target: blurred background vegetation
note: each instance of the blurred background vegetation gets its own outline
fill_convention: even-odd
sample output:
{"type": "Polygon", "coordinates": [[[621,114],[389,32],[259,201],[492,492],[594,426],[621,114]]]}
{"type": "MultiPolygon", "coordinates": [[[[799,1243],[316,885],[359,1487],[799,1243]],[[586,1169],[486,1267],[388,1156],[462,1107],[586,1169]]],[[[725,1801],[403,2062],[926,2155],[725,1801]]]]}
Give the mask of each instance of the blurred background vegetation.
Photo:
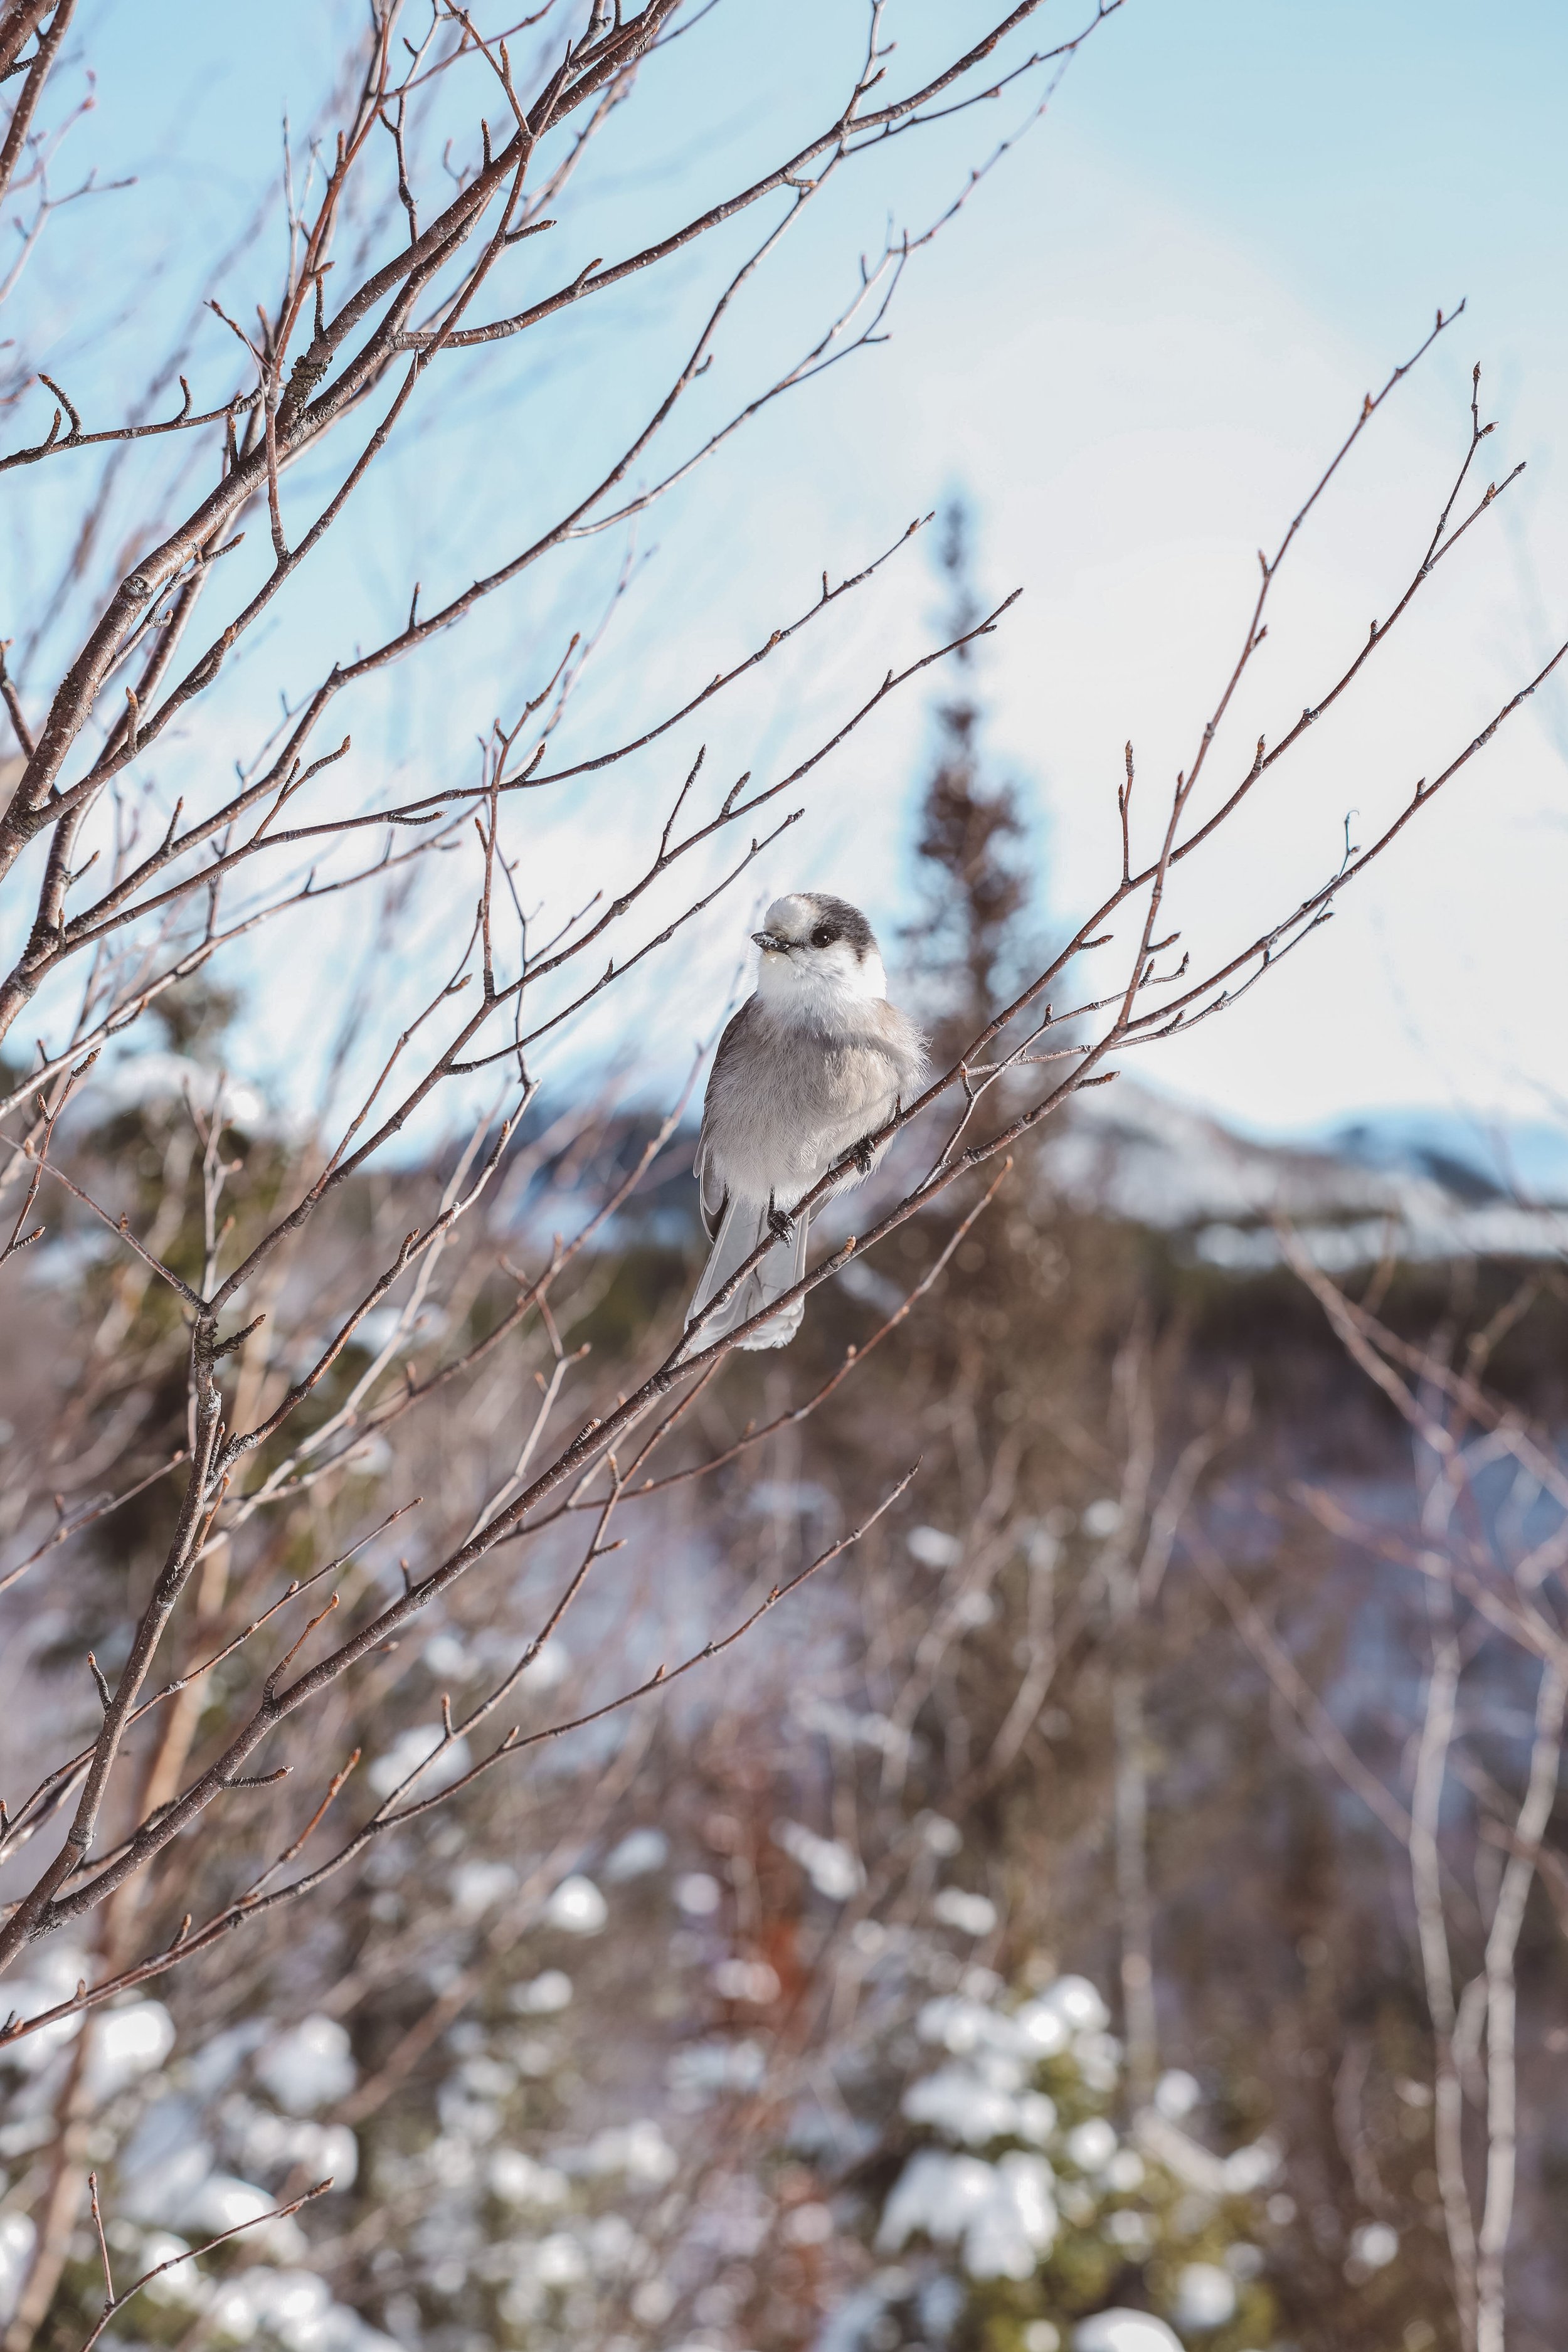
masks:
{"type": "MultiPolygon", "coordinates": [[[[1377,1326],[1435,1368],[1457,1365],[1561,1456],[1565,1292],[1549,1207],[1531,1254],[1407,1246],[1440,1200],[1455,1222],[1502,1198],[1483,1174],[1265,1150],[1120,1078],[1012,1175],[890,1339],[863,1352],[953,1236],[942,1206],[821,1292],[788,1357],[734,1358],[698,1398],[618,1553],[523,1681],[524,1727],[572,1721],[789,1579],[919,1459],[897,1509],[722,1659],[656,1701],[550,1741],[378,1843],[319,1899],[2,2056],[0,2274],[16,2290],[61,2183],[95,2168],[116,2270],[131,2274],[333,2176],[323,2199],[149,2287],[120,2344],[489,2347],[1153,2352],[1452,2352],[1459,2338],[1435,2138],[1437,2063],[1405,1835],[1435,1649],[1430,1444],[1349,1352],[1268,1221],[1280,1199],[1377,1326]]],[[[184,1326],[167,1294],[58,1200],[11,1291],[0,1404],[20,1458],[60,1464],[53,1516],[12,1486],[0,1524],[0,1629],[5,1791],[95,1725],[82,1645],[104,1664],[168,1538],[184,1412],[184,1326]],[[40,1376],[34,1336],[64,1313],[70,1348],[40,1376]],[[90,1519],[105,1460],[140,1494],[90,1519]]],[[[186,1663],[213,1655],[272,1597],[416,1495],[458,1525],[510,1475],[528,1399],[566,1361],[565,1412],[600,1410],[596,1369],[651,1326],[674,1332],[700,1252],[684,1130],[536,1320],[413,1411],[396,1363],[358,1399],[364,1436],[205,1559],[186,1663]]],[[[159,1003],[162,1034],[61,1136],[65,1163],[193,1278],[203,1256],[203,1150],[221,1152],[236,1246],[268,1215],[315,1139],[222,1069],[235,1000],[195,983],[159,1003]]],[[[1048,856],[986,755],[982,676],[950,677],[910,802],[921,887],[891,961],[941,1043],[969,1035],[1051,922],[1048,856]]],[[[588,1524],[569,1511],[486,1583],[462,1586],[268,1753],[310,1780],[328,1747],[383,1795],[439,1739],[442,1707],[534,1633],[588,1524]]],[[[511,1171],[442,1258],[405,1355],[417,1372],[500,1322],[526,1265],[636,1160],[653,1122],[592,1089],[522,1138],[511,1171]]],[[[1568,1874],[1548,1838],[1517,1951],[1520,2152],[1512,2344],[1547,2352],[1568,2299],[1568,1874]]],[[[1486,1611],[1444,1588],[1463,1650],[1458,1713],[1436,1834],[1458,1981],[1475,1978],[1530,1767],[1538,1662],[1486,1611]]],[[[237,1790],[193,1873],[178,1849],[100,1915],[91,1953],[45,1945],[13,2001],[26,2011],[234,1896],[270,1853],[261,1797],[237,1790]]],[[[353,1181],[275,1277],[303,1346],[452,1174],[442,1160],[353,1181]]],[[[1563,1525],[1550,1485],[1497,1450],[1477,1466],[1466,1560],[1499,1587],[1563,1525]]],[[[240,1685],[218,1665],[137,1734],[142,1800],[217,1745],[240,1685]]],[[[102,2282],[85,2210],[9,2339],[68,2352],[96,2321],[102,2282]]],[[[400,1528],[355,1559],[343,1610],[369,1612],[421,1539],[400,1528]]],[[[318,1427],[344,1412],[380,1341],[366,1327],[310,1403],[318,1427]]],[[[942,597],[971,610],[969,524],[955,505],[941,539],[942,597]]],[[[279,1372],[256,1341],[238,1359],[250,1410],[279,1372]]],[[[1466,2078],[1472,2165],[1486,2096],[1466,2078]]]]}

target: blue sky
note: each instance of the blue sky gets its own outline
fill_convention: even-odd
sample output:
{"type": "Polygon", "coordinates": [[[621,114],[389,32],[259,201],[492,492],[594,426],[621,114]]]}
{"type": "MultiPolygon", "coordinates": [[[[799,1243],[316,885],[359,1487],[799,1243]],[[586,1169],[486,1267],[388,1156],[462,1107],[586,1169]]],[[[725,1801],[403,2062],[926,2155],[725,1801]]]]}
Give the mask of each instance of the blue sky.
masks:
{"type": "MultiPolygon", "coordinates": [[[[1564,183],[1558,160],[1568,20],[1560,7],[1128,0],[1066,75],[1049,112],[905,280],[888,344],[777,406],[649,522],[642,569],[570,723],[584,744],[633,724],[807,602],[820,571],[849,572],[955,487],[974,500],[986,585],[1026,592],[983,667],[994,755],[1029,798],[1041,897],[1058,919],[1091,905],[1112,856],[1121,741],[1135,739],[1149,807],[1189,751],[1245,624],[1258,545],[1272,543],[1361,402],[1462,294],[1468,313],[1392,403],[1301,549],[1237,733],[1280,732],[1391,605],[1463,446],[1470,364],[1484,363],[1488,473],[1529,459],[1510,502],[1434,583],[1403,639],[1202,877],[1184,884],[1178,917],[1196,950],[1296,901],[1337,862],[1348,812],[1358,833],[1471,736],[1568,626],[1564,183]]],[[[1568,1096],[1559,1039],[1568,853],[1568,701],[1542,696],[1270,986],[1139,1072],[1262,1128],[1304,1127],[1366,1105],[1435,1102],[1529,1116],[1568,1096]]],[[[268,34],[190,0],[102,0],[85,13],[100,71],[97,114],[71,136],[78,161],[142,174],[135,192],[75,209],[27,286],[34,318],[60,331],[79,289],[124,312],[103,366],[83,354],[72,382],[111,404],[276,166],[279,114],[309,118],[340,9],[276,0],[268,34]]],[[[447,579],[511,544],[615,427],[641,411],[712,283],[700,261],[535,350],[508,347],[440,401],[415,450],[343,533],[318,592],[260,647],[217,722],[170,754],[168,787],[341,647],[403,607],[411,576],[447,579]]],[[[551,244],[552,274],[676,214],[821,110],[823,49],[848,59],[862,19],[839,0],[729,0],[689,41],[680,108],[648,106],[551,244]]],[[[412,772],[447,777],[572,615],[594,604],[622,550],[604,540],[353,713],[356,791],[412,772]]],[[[713,378],[712,412],[805,342],[889,215],[921,227],[1025,109],[1005,100],[879,163],[805,227],[763,291],[742,304],[713,378]]],[[[928,722],[920,698],[903,700],[833,761],[760,887],[837,887],[889,926],[909,911],[910,814],[928,722]]],[[[930,643],[937,597],[918,548],[847,613],[707,727],[712,775],[787,760],[889,665],[930,643]]],[[[565,911],[612,840],[626,847],[699,738],[576,799],[520,811],[517,841],[540,901],[565,911]]],[[[720,906],[640,1003],[658,1068],[674,1068],[731,981],[751,902],[720,906]]],[[[363,919],[347,914],[297,939],[251,1050],[280,1066],[318,1022],[319,976],[356,955],[363,919]]],[[[910,71],[945,24],[985,21],[972,0],[894,0],[895,71],[910,71]]],[[[59,527],[60,478],[26,484],[15,547],[25,580],[59,527]]],[[[473,887],[459,875],[425,899],[405,960],[412,980],[473,887]]],[[[242,316],[269,282],[256,256],[222,289],[242,316]]],[[[233,372],[216,322],[198,352],[212,385],[233,372]]],[[[584,1042],[612,1054],[622,1039],[608,1021],[584,1042]]],[[[1084,13],[1051,0],[1057,32],[1084,13]]]]}

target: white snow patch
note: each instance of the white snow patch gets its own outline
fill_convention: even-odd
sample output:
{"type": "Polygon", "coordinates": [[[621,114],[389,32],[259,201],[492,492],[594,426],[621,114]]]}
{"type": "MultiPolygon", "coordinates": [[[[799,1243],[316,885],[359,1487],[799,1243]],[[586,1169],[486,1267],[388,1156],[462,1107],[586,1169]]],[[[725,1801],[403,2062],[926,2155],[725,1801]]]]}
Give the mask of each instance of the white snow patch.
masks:
{"type": "Polygon", "coordinates": [[[889,1756],[902,1756],[910,1745],[909,1731],[877,1711],[858,1712],[827,1698],[808,1696],[796,1699],[791,1711],[804,1730],[817,1732],[843,1748],[861,1747],[889,1756]]]}
{"type": "MultiPolygon", "coordinates": [[[[215,2172],[207,2178],[181,2218],[183,2225],[206,2239],[255,2222],[272,2210],[275,2200],[260,2188],[231,2175],[215,2172]]],[[[307,2251],[302,2231],[293,2218],[281,2218],[255,2231],[248,2240],[253,2248],[260,2244],[279,2255],[297,2258],[307,2251]]]]}
{"type": "Polygon", "coordinates": [[[1184,2352],[1178,2338],[1163,2321],[1152,2315],[1118,2307],[1103,2311],[1081,2322],[1074,2331],[1074,2352],[1184,2352]]]}
{"type": "Polygon", "coordinates": [[[937,2042],[955,2053],[964,2053],[982,2047],[1013,2048],[1012,2021],[976,2000],[959,1995],[943,1995],[925,2002],[918,2015],[916,2031],[922,2040],[937,2042]]]}
{"type": "Polygon", "coordinates": [[[1085,2172],[1100,2172],[1109,2165],[1117,2149],[1117,2135],[1107,2118],[1097,2116],[1085,2119],[1068,2134],[1066,2143],[1067,2151],[1073,2163],[1085,2172]]]}
{"type": "Polygon", "coordinates": [[[787,2244],[819,2245],[826,2242],[834,2234],[834,2223],[831,2210],[826,2203],[810,2201],[794,2208],[785,2215],[780,2233],[787,2244]]]}
{"type": "Polygon", "coordinates": [[[213,2166],[213,2149],[199,2133],[199,2109],[186,2098],[168,2096],[157,2100],[142,2116],[120,2156],[118,2204],[121,2213],[130,2220],[183,2224],[213,2166]]]}
{"type": "Polygon", "coordinates": [[[1056,1979],[1039,1998],[1042,2006],[1056,2012],[1072,2032],[1100,2032],[1109,2024],[1109,2011],[1099,1991],[1089,1980],[1080,1976],[1066,1975],[1056,1979]]]}
{"type": "Polygon", "coordinates": [[[347,2032],[340,2022],[324,2015],[312,2013],[264,2048],[257,2057],[255,2070],[258,2080],[281,2106],[293,2116],[304,2115],[345,2097],[358,2079],[347,2032]]]}
{"type": "Polygon", "coordinates": [[[710,2098],[729,2092],[747,2093],[758,2089],[766,2073],[766,2057],[761,2043],[749,2040],[729,2041],[717,2039],[692,2044],[675,2053],[667,2063],[666,2074],[678,2105],[689,2107],[703,2105],[710,2098]]]}
{"type": "Polygon", "coordinates": [[[984,1895],[955,1887],[948,1887],[938,1893],[931,1905],[932,1915],[940,1922],[971,1937],[977,1937],[990,1934],[998,1923],[995,1905],[984,1895]]]}
{"type": "Polygon", "coordinates": [[[541,2283],[548,2287],[561,2287],[577,2284],[587,2275],[588,2267],[586,2254],[576,2239],[563,2232],[555,2232],[540,2242],[534,2256],[535,2273],[541,2283]]]}
{"type": "Polygon", "coordinates": [[[1224,2159],[1225,2185],[1229,2193],[1239,2195],[1250,2194],[1274,2176],[1279,2165],[1279,2149],[1269,2140],[1266,2138],[1239,2148],[1224,2159]]]}
{"type": "MultiPolygon", "coordinates": [[[[1441,1262],[1467,1256],[1560,1257],[1568,1223],[1562,1212],[1535,1210],[1497,1202],[1463,1207],[1447,1202],[1440,1213],[1419,1213],[1417,1203],[1405,1215],[1296,1228],[1297,1239],[1311,1263],[1329,1273],[1343,1273],[1379,1260],[1392,1248],[1402,1259],[1441,1262]]],[[[1193,1244],[1199,1259],[1229,1271],[1256,1271],[1280,1264],[1283,1254],[1273,1228],[1215,1225],[1200,1230],[1193,1244]]]]}
{"type": "Polygon", "coordinates": [[[141,2076],[159,2067],[174,2047],[175,2030],[172,2018],[161,2003],[148,1999],[100,2015],[93,2026],[84,2079],[86,2090],[95,2101],[107,2102],[141,2076]]]}
{"type": "Polygon", "coordinates": [[[1038,2059],[1058,2054],[1068,2040],[1068,2027],[1058,2008],[1037,1999],[1026,2003],[1014,2014],[1012,2022],[1032,2056],[1038,2059]]]}
{"type": "Polygon", "coordinates": [[[679,2169],[679,2157],[654,2119],[638,2119],[626,2125],[611,2126],[600,2131],[573,2161],[572,2168],[595,2177],[618,2172],[636,2183],[661,2186],[672,2179],[679,2169]]]}
{"type": "Polygon", "coordinates": [[[717,1992],[725,2000],[752,2005],[765,2005],[777,2000],[781,1988],[776,1971],[765,1961],[731,1957],[717,1964],[712,1972],[712,1982],[717,1992]]]}
{"type": "Polygon", "coordinates": [[[568,1678],[573,1664],[570,1651],[556,1635],[521,1671],[518,1680],[522,1688],[532,1691],[547,1691],[554,1688],[568,1678]]]}
{"type": "Polygon", "coordinates": [[[563,2203],[570,2192],[565,2174],[552,2167],[541,2165],[519,2149],[504,2147],[493,2151],[489,2160],[488,2179],[491,2192],[507,2204],[551,2207],[563,2203]]]}
{"type": "MultiPolygon", "coordinates": [[[[457,1681],[465,1680],[476,1671],[479,1662],[467,1647],[458,1634],[450,1628],[434,1633],[425,1645],[422,1661],[428,1671],[437,1678],[457,1681]]],[[[362,1334],[366,1332],[372,1318],[368,1318],[359,1328],[362,1334]]]]}
{"type": "Polygon", "coordinates": [[[183,2259],[191,2253],[187,2242],[171,2232],[153,2231],[142,2242],[139,2258],[140,2271],[161,2271],[161,2275],[152,2278],[144,2291],[150,2302],[169,2307],[193,2310],[201,2307],[208,2299],[209,2284],[194,2263],[183,2259]],[[166,2263],[174,2267],[162,2269],[166,2263]]]}
{"type": "Polygon", "coordinates": [[[1354,2259],[1372,2270],[1386,2267],[1397,2255],[1399,2244],[1397,2233],[1386,2223],[1372,2222],[1357,2227],[1351,2239],[1351,2253],[1354,2259]]]}
{"type": "Polygon", "coordinates": [[[509,2003],[514,2009],[529,2014],[553,2014],[568,2006],[574,1995],[571,1978],[560,1969],[552,1969],[524,1984],[513,1986],[509,1994],[509,2003]]]}
{"type": "MultiPolygon", "coordinates": [[[[353,1342],[375,1358],[396,1339],[404,1345],[412,1345],[416,1339],[427,1342],[444,1336],[447,1318],[437,1303],[426,1301],[405,1321],[406,1308],[402,1306],[384,1306],[370,1310],[354,1328],[353,1342]]],[[[451,1634],[437,1634],[424,1651],[425,1662],[434,1674],[452,1673],[460,1669],[437,1663],[438,1643],[453,1641],[451,1634]]]]}
{"type": "Polygon", "coordinates": [[[902,2111],[910,2121],[928,2124],[951,2138],[977,2147],[1011,2135],[1016,2126],[1017,2105],[1009,2091],[988,2084],[968,2067],[955,2063],[910,2085],[901,2100],[902,2111]]]}
{"type": "Polygon", "coordinates": [[[35,2224],[29,2217],[15,2211],[0,2213],[0,2321],[9,2321],[14,2313],[31,2259],[36,2234],[35,2224]]]}
{"type": "Polygon", "coordinates": [[[225,2104],[224,2115],[231,2152],[247,2168],[272,2175],[300,2166],[308,2167],[312,2181],[330,2178],[339,2189],[350,2186],[358,2174],[358,2143],[353,2131],[345,2125],[323,2124],[309,2119],[282,2116],[237,2095],[225,2104]]]}
{"type": "Polygon", "coordinates": [[[906,1538],[908,1550],[919,1564],[935,1570],[948,1569],[955,1565],[963,1559],[963,1546],[961,1538],[930,1526],[921,1526],[911,1530],[906,1538]]]}
{"type": "Polygon", "coordinates": [[[1200,2095],[1200,2087],[1195,2078],[1186,2070],[1172,2069],[1162,2074],[1154,2092],[1154,2104],[1161,2115],[1174,2122],[1179,2122],[1197,2105],[1200,2095]]]}
{"type": "Polygon", "coordinates": [[[335,2304],[324,2281],[306,2271],[257,2267],[221,2284],[208,2306],[208,2323],[216,2333],[244,2343],[261,2332],[276,2338],[287,2352],[398,2352],[393,2339],[370,2326],[347,2306],[335,2304]]]}
{"type": "Polygon", "coordinates": [[[886,2205],[876,2242],[879,2251],[899,2251],[912,2235],[921,2234],[937,2243],[961,2244],[963,2265],[974,2278],[1028,2278],[1054,2242],[1058,2227],[1051,2168],[1043,2157],[1012,2150],[993,2166],[975,2157],[923,2148],[910,2158],[886,2205]]]}
{"type": "Polygon", "coordinates": [[[824,1839],[803,1825],[785,1821],[775,1823],[773,1834],[777,1843],[804,1870],[816,1892],[832,1901],[842,1902],[851,1899],[864,1885],[864,1873],[860,1863],[848,1846],[840,1841],[824,1839]]]}
{"type": "Polygon", "coordinates": [[[392,1795],[422,1764],[426,1766],[408,1795],[410,1801],[421,1801],[451,1783],[468,1770],[470,1759],[468,1742],[460,1738],[450,1742],[437,1758],[446,1736],[441,1723],[411,1726],[403,1731],[389,1748],[372,1764],[367,1776],[373,1791],[384,1799],[392,1795]]]}
{"type": "Polygon", "coordinates": [[[195,2097],[203,2102],[213,2097],[228,2084],[247,2058],[267,2037],[268,2027],[265,2019],[255,2019],[221,2032],[184,2061],[182,2081],[195,2097]]]}
{"type": "Polygon", "coordinates": [[[256,1087],[174,1052],[153,1050],[128,1054],[110,1066],[90,1087],[70,1103],[62,1123],[68,1128],[100,1123],[119,1113],[188,1099],[205,1116],[220,1105],[224,1119],[250,1133],[279,1132],[282,1124],[270,1112],[264,1097],[256,1087]]]}
{"type": "Polygon", "coordinates": [[[963,1993],[938,1997],[923,2004],[917,2020],[917,2032],[922,2039],[939,2043],[958,2056],[983,2049],[1014,2056],[1030,2065],[1058,2053],[1068,2045],[1068,2029],[1058,2010],[1039,2000],[1028,2002],[1009,2015],[963,1993]]]}
{"type": "MultiPolygon", "coordinates": [[[[4,2008],[26,2021],[37,2016],[73,1996],[79,1982],[91,1974],[88,1962],[76,1948],[66,1946],[40,1950],[35,1958],[33,1974],[6,1984],[4,2008]]],[[[81,2030],[82,2017],[80,2012],[58,2020],[7,2047],[4,2054],[7,2063],[29,2073],[37,2073],[48,2063],[55,2053],[81,2030]]]]}
{"type": "Polygon", "coordinates": [[[1107,2032],[1083,2032],[1073,2037],[1073,2054],[1080,2078],[1087,2087],[1103,2094],[1113,2092],[1118,2083],[1121,2055],[1121,2045],[1116,2037],[1107,2032]]]}
{"type": "Polygon", "coordinates": [[[1179,2326],[1205,2329],[1224,2326],[1235,2314],[1237,2301],[1236,2284],[1229,2273],[1216,2264],[1200,2262],[1185,2264],[1177,2276],[1174,2315],[1179,2326]]]}
{"type": "Polygon", "coordinates": [[[661,1867],[668,1861],[669,1848],[668,1837],[657,1828],[644,1826],[630,1831],[612,1851],[604,1865],[604,1876],[616,1883],[644,1875],[661,1867]]]}
{"type": "Polygon", "coordinates": [[[453,1898],[459,1913],[467,1918],[476,1918],[493,1907],[517,1888],[519,1882],[516,1870],[505,1862],[477,1859],[463,1863],[454,1871],[450,1883],[453,1898]]]}
{"type": "Polygon", "coordinates": [[[553,1891],[544,1907],[545,1921],[561,1931],[582,1937],[597,1935],[608,1920],[608,1906],[601,1891],[592,1880],[582,1874],[572,1874],[561,1882],[553,1891]]]}

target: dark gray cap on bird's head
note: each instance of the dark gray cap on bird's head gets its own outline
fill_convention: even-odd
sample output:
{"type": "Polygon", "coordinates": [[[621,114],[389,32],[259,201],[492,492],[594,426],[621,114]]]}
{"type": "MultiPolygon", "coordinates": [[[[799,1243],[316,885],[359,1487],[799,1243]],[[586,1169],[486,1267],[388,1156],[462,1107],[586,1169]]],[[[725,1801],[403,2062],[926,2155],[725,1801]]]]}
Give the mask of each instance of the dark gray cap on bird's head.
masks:
{"type": "Polygon", "coordinates": [[[876,938],[864,914],[850,903],[828,893],[794,893],[774,901],[767,911],[763,928],[752,936],[764,952],[789,953],[813,948],[822,950],[842,940],[850,947],[858,961],[877,951],[876,938]]]}

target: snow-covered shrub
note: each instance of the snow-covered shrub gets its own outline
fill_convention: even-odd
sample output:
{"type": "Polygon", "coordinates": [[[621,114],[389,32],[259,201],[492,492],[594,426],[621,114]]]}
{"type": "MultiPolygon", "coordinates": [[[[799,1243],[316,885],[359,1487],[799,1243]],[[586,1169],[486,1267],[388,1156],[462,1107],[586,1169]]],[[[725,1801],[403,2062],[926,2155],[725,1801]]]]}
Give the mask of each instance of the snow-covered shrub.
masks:
{"type": "Polygon", "coordinates": [[[1267,2226],[1255,2200],[1278,2162],[1267,2140],[1219,2156],[1191,2127],[1196,2084],[1173,2072],[1151,2108],[1126,2117],[1119,2046],[1099,1990],[1071,1974],[1019,1994],[984,1969],[968,1969],[953,1990],[923,2000],[863,2080],[860,2111],[889,2116],[858,2176],[878,2183],[861,2212],[861,2231],[876,2265],[829,2322],[817,2352],[952,2342],[1004,2352],[1268,2352],[1274,2342],[1274,2309],[1256,2238],[1267,2226]]]}

